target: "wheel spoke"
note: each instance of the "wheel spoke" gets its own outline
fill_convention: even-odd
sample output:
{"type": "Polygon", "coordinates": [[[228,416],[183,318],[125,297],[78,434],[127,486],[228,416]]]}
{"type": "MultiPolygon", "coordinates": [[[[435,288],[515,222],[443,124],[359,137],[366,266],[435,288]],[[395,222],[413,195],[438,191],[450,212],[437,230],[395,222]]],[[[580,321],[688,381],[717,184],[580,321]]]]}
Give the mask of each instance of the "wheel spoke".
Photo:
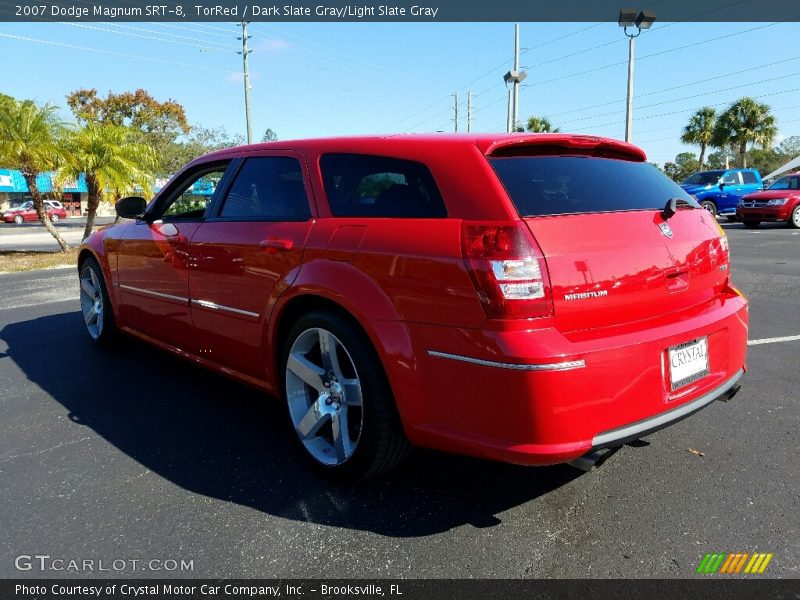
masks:
{"type": "Polygon", "coordinates": [[[321,393],[325,390],[323,383],[323,379],[325,374],[325,370],[319,366],[315,365],[304,356],[298,352],[294,352],[289,355],[287,365],[287,369],[307,384],[321,393]]]}
{"type": "Polygon", "coordinates": [[[342,388],[344,399],[344,404],[351,406],[362,406],[363,401],[360,383],[359,379],[346,379],[339,381],[342,388]]]}
{"type": "Polygon", "coordinates": [[[333,444],[337,454],[337,459],[341,462],[348,458],[353,453],[353,444],[350,438],[347,417],[347,408],[344,406],[332,416],[332,434],[333,444]]]}
{"type": "Polygon", "coordinates": [[[341,380],[344,378],[339,364],[337,351],[338,343],[336,339],[330,332],[320,329],[319,332],[319,342],[323,365],[326,372],[332,372],[337,379],[341,380]]]}
{"type": "Polygon", "coordinates": [[[302,439],[307,439],[316,435],[319,430],[331,417],[331,411],[329,407],[326,403],[327,396],[320,396],[309,408],[296,427],[298,433],[302,439]]]}
{"type": "Polygon", "coordinates": [[[96,290],[91,281],[87,278],[84,277],[80,279],[80,285],[83,290],[93,301],[96,297],[96,290]]]}
{"type": "Polygon", "coordinates": [[[86,317],[85,319],[87,324],[92,324],[97,323],[98,315],[93,304],[86,313],[86,317]]]}

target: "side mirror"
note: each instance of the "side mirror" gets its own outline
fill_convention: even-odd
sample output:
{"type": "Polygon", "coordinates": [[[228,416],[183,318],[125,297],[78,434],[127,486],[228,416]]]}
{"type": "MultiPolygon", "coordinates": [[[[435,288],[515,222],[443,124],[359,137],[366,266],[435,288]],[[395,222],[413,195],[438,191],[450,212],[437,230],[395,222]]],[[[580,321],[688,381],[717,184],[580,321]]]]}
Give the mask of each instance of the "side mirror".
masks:
{"type": "Polygon", "coordinates": [[[118,216],[122,218],[135,219],[142,218],[146,210],[147,202],[143,197],[131,196],[120,199],[115,205],[115,209],[118,216]]]}

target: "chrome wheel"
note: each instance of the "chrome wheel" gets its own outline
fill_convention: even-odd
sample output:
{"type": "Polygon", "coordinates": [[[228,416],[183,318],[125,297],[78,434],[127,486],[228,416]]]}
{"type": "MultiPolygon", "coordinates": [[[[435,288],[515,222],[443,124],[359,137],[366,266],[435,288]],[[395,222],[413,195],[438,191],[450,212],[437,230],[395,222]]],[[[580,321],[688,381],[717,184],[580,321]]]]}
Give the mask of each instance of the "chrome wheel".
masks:
{"type": "Polygon", "coordinates": [[[361,438],[363,422],[363,398],[361,382],[351,355],[340,340],[331,332],[323,328],[309,328],[302,332],[293,343],[287,357],[285,376],[286,394],[290,416],[298,437],[310,455],[321,464],[327,466],[338,466],[344,464],[354,453],[361,438]]]}
{"type": "Polygon", "coordinates": [[[701,203],[701,207],[705,209],[709,212],[710,212],[712,216],[716,217],[717,213],[716,205],[711,201],[704,201],[701,203]]]}
{"type": "Polygon", "coordinates": [[[21,215],[18,215],[14,216],[13,220],[15,224],[22,224],[24,220],[22,216],[21,215]]]}
{"type": "Polygon", "coordinates": [[[88,265],[83,267],[80,277],[80,296],[82,312],[85,325],[89,334],[93,340],[98,340],[102,334],[103,330],[104,316],[104,306],[102,285],[99,278],[92,267],[88,265]]]}
{"type": "Polygon", "coordinates": [[[796,228],[800,228],[800,205],[793,210],[791,221],[792,225],[796,228]]]}
{"type": "Polygon", "coordinates": [[[60,217],[59,216],[58,214],[52,214],[50,218],[52,222],[58,222],[60,217]]]}

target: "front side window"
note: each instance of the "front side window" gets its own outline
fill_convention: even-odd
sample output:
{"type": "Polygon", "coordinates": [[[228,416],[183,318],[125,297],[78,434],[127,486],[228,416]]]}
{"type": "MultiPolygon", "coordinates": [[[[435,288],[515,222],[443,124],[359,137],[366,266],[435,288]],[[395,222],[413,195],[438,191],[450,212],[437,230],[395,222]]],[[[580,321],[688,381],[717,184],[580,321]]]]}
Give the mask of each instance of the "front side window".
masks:
{"type": "Polygon", "coordinates": [[[279,221],[306,221],[311,215],[300,162],[296,158],[284,157],[255,157],[247,159],[239,171],[221,209],[220,218],[232,219],[279,221]]]}
{"type": "Polygon", "coordinates": [[[342,217],[435,218],[444,218],[447,213],[441,194],[428,168],[419,162],[380,156],[355,154],[325,154],[320,162],[325,190],[333,215],[342,217]]]}
{"type": "Polygon", "coordinates": [[[202,219],[208,205],[211,201],[218,185],[224,174],[225,166],[216,166],[200,172],[193,177],[171,198],[167,207],[162,213],[162,218],[169,220],[189,220],[202,219]]]}
{"type": "Polygon", "coordinates": [[[707,172],[698,172],[693,174],[683,181],[682,184],[689,185],[700,185],[705,186],[717,184],[722,174],[722,171],[709,171],[707,172]]]}

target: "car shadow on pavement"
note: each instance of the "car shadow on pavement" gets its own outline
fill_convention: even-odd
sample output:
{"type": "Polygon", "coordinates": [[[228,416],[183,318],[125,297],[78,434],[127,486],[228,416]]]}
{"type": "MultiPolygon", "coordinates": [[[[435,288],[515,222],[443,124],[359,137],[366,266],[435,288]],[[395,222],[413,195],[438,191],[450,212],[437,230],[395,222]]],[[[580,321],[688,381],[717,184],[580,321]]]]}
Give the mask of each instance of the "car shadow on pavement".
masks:
{"type": "Polygon", "coordinates": [[[498,514],[545,494],[577,478],[582,472],[565,465],[540,468],[525,468],[417,449],[402,467],[379,479],[353,486],[335,485],[317,476],[297,450],[281,403],[255,390],[209,372],[139,342],[126,339],[112,351],[94,348],[86,337],[79,312],[68,312],[7,325],[0,334],[8,346],[7,353],[28,378],[67,409],[73,424],[89,428],[149,470],[194,493],[249,506],[270,515],[331,526],[370,531],[393,537],[426,536],[466,524],[486,528],[501,523],[498,514]],[[64,364],[67,356],[67,373],[52,369],[54,364],[64,364]]]}

